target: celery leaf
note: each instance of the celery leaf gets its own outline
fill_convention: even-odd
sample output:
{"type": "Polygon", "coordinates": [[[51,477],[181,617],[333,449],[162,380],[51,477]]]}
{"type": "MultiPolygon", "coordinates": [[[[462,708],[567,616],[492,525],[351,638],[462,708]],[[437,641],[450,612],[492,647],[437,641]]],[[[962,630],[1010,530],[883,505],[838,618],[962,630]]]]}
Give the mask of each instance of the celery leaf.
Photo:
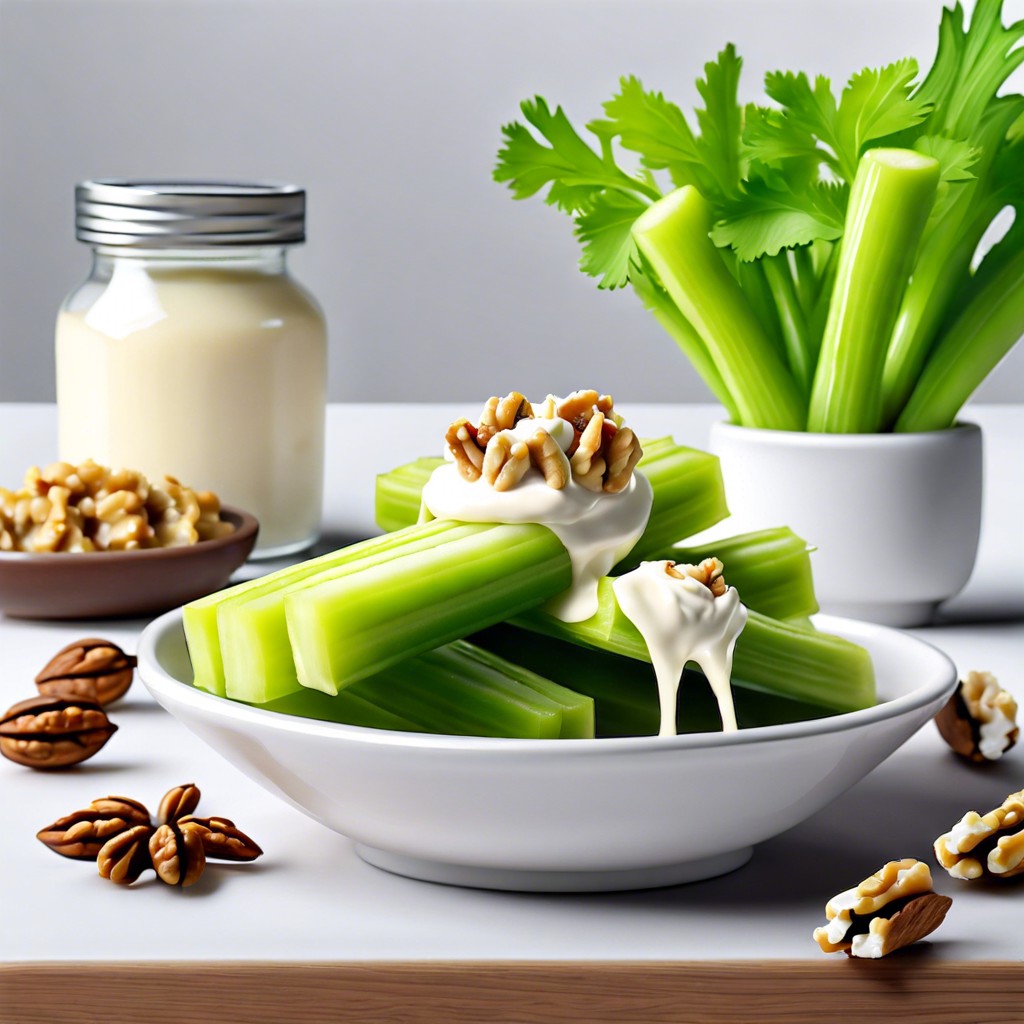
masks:
{"type": "Polygon", "coordinates": [[[706,106],[696,109],[695,113],[701,132],[698,144],[703,161],[717,183],[720,194],[725,197],[738,195],[742,174],[741,159],[742,110],[738,102],[738,84],[743,60],[737,55],[734,45],[730,43],[717,56],[715,61],[707,63],[704,68],[705,77],[695,84],[706,106]]]}
{"type": "Polygon", "coordinates": [[[638,253],[631,231],[634,222],[647,208],[647,204],[635,197],[610,190],[598,198],[590,209],[577,217],[576,235],[584,247],[579,266],[587,274],[600,278],[598,288],[613,289],[624,286],[630,279],[633,268],[638,262],[638,253]]]}
{"type": "Polygon", "coordinates": [[[751,178],[745,183],[743,197],[730,207],[725,217],[714,226],[711,236],[718,246],[731,246],[741,260],[749,262],[764,255],[774,256],[783,249],[808,244],[816,240],[832,241],[842,236],[847,194],[846,186],[819,182],[796,189],[786,187],[784,180],[777,176],[751,178]]]}

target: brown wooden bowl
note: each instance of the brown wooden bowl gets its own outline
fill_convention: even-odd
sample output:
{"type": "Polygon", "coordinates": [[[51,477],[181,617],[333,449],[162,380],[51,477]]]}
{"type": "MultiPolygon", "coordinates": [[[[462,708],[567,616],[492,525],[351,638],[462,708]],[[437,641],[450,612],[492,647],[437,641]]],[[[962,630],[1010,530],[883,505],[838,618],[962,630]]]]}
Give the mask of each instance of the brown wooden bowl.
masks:
{"type": "Polygon", "coordinates": [[[236,526],[230,535],[189,546],[121,551],[74,553],[0,553],[0,610],[10,617],[41,619],[72,619],[150,616],[212,592],[227,583],[232,573],[244,563],[255,543],[259,522],[250,513],[223,505],[220,517],[236,526]]]}

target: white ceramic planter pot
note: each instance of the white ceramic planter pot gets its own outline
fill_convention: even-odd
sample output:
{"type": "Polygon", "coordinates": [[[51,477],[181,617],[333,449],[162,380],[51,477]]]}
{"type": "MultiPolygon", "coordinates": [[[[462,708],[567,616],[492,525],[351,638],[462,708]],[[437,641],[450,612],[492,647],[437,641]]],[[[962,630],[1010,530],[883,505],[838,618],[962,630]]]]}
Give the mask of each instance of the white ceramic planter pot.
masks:
{"type": "Polygon", "coordinates": [[[812,560],[817,595],[823,611],[889,625],[908,626],[928,624],[938,604],[957,593],[967,582],[975,560],[980,526],[982,491],[982,435],[977,425],[961,424],[948,430],[913,434],[819,434],[752,429],[719,422],[711,430],[710,449],[720,456],[730,511],[730,532],[787,525],[817,548],[812,560]]]}

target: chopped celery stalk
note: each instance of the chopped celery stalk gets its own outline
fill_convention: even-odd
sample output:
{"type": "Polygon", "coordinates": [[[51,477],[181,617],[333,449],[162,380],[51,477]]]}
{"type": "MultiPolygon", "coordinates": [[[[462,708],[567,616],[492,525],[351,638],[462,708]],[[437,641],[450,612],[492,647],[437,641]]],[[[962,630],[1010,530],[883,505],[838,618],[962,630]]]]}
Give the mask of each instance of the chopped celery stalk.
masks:
{"type": "Polygon", "coordinates": [[[422,727],[380,706],[357,692],[354,686],[335,696],[330,696],[321,692],[304,688],[266,703],[251,705],[261,709],[292,716],[393,731],[420,732],[425,731],[422,727]]]}
{"type": "Polygon", "coordinates": [[[444,464],[445,459],[437,457],[424,457],[376,477],[375,520],[381,529],[390,532],[416,523],[419,515],[420,495],[426,481],[437,467],[444,464]]]}
{"type": "Polygon", "coordinates": [[[633,223],[633,238],[686,320],[696,329],[714,361],[744,425],[765,428],[799,430],[804,426],[804,404],[792,377],[756,317],[741,288],[724,263],[721,254],[709,236],[712,225],[711,207],[693,186],[683,186],[653,204],[633,223]]]}
{"type": "Polygon", "coordinates": [[[900,432],[928,431],[947,428],[953,424],[960,409],[980,383],[1024,333],[1024,248],[1008,260],[977,290],[931,354],[925,369],[895,427],[900,432]]]}
{"type": "MultiPolygon", "coordinates": [[[[728,515],[723,482],[718,457],[698,450],[676,445],[671,437],[641,440],[644,455],[637,466],[653,487],[653,506],[644,534],[624,563],[633,565],[679,540],[708,528],[728,515]]],[[[428,465],[435,460],[421,459],[377,477],[378,511],[381,507],[380,489],[387,490],[387,518],[398,526],[416,523],[420,507],[420,493],[433,470],[428,465]],[[388,479],[396,473],[406,489],[391,486],[388,479]]]]}
{"type": "MultiPolygon", "coordinates": [[[[456,641],[450,646],[456,649],[469,660],[486,669],[494,671],[531,689],[548,700],[554,701],[561,709],[562,718],[560,738],[592,738],[595,734],[594,702],[592,698],[573,691],[515,662],[464,641],[456,641]]],[[[360,687],[367,685],[365,681],[354,685],[360,687]]]]}
{"type": "Polygon", "coordinates": [[[591,697],[571,691],[497,655],[459,640],[438,650],[417,656],[358,682],[333,695],[306,688],[257,706],[281,713],[372,728],[456,735],[550,738],[594,738],[594,703],[591,697]]]}
{"type": "Polygon", "coordinates": [[[480,525],[449,523],[449,529],[438,529],[439,521],[385,537],[402,537],[402,544],[369,548],[364,557],[340,560],[331,567],[289,572],[281,579],[269,578],[263,585],[227,598],[217,605],[216,614],[226,693],[228,697],[253,702],[265,702],[300,688],[285,621],[284,596],[298,589],[359,573],[399,557],[408,557],[422,551],[437,549],[480,532],[480,525]]]}
{"type": "Polygon", "coordinates": [[[815,352],[810,339],[809,330],[785,252],[773,256],[765,256],[761,261],[766,279],[773,298],[778,317],[787,363],[800,392],[805,395],[809,394],[811,381],[813,377],[815,352]]]}
{"type": "Polygon", "coordinates": [[[908,149],[873,149],[861,156],[851,193],[837,271],[810,400],[807,429],[814,432],[877,433],[882,423],[882,381],[886,352],[917,246],[933,205],[939,178],[939,165],[935,159],[908,149]]]}
{"type": "MultiPolygon", "coordinates": [[[[864,649],[843,638],[808,629],[804,626],[771,619],[751,609],[745,628],[737,640],[734,657],[734,675],[751,685],[772,693],[844,712],[872,706],[876,700],[873,667],[869,655],[864,649]]],[[[645,642],[633,624],[620,610],[612,588],[612,578],[606,577],[599,584],[599,609],[592,618],[581,622],[567,623],[539,609],[534,609],[512,619],[514,624],[533,631],[643,661],[651,661],[645,642]]]]}
{"type": "Polygon", "coordinates": [[[639,274],[632,278],[635,289],[642,302],[677,345],[717,400],[725,407],[730,419],[737,420],[739,413],[725,384],[700,335],[680,311],[667,293],[646,275],[639,274]]]}
{"type": "Polygon", "coordinates": [[[696,564],[706,558],[715,556],[723,563],[725,581],[737,589],[741,599],[748,608],[770,617],[780,619],[806,618],[820,610],[814,592],[808,544],[788,528],[781,527],[739,535],[696,546],[680,545],[667,550],[651,560],[668,559],[678,562],[696,564]]]}
{"type": "Polygon", "coordinates": [[[407,542],[429,536],[438,537],[451,531],[457,524],[450,522],[437,522],[430,526],[370,539],[211,594],[185,605],[183,612],[183,620],[196,686],[221,696],[225,695],[225,676],[218,630],[217,611],[226,601],[265,593],[271,589],[278,589],[314,574],[367,556],[396,550],[407,542]]]}
{"type": "MultiPolygon", "coordinates": [[[[552,637],[529,633],[502,623],[473,636],[473,643],[529,667],[533,667],[578,692],[587,694],[594,700],[595,734],[600,737],[657,735],[660,724],[660,707],[654,675],[647,664],[619,655],[596,651],[552,637]]],[[[750,687],[743,679],[733,678],[733,694],[738,723],[742,729],[815,719],[834,713],[827,708],[798,701],[750,687]]],[[[677,733],[718,732],[721,727],[718,705],[703,675],[689,669],[684,673],[677,708],[677,733]]]]}
{"type": "Polygon", "coordinates": [[[348,685],[400,661],[518,613],[566,590],[573,580],[568,552],[549,529],[535,524],[503,525],[475,524],[472,534],[430,550],[396,557],[348,575],[288,592],[284,596],[287,627],[300,683],[333,694],[348,685]]]}

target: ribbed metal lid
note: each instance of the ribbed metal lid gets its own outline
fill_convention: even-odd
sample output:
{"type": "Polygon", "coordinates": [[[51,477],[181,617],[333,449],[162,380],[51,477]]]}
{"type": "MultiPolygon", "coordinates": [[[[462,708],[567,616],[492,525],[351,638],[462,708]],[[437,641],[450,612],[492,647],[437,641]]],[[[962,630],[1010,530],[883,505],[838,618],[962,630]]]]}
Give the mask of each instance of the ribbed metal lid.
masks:
{"type": "Polygon", "coordinates": [[[291,184],[235,182],[170,182],[98,178],[78,184],[75,193],[77,239],[95,245],[142,248],[195,248],[293,244],[305,241],[305,190],[291,184]]]}

